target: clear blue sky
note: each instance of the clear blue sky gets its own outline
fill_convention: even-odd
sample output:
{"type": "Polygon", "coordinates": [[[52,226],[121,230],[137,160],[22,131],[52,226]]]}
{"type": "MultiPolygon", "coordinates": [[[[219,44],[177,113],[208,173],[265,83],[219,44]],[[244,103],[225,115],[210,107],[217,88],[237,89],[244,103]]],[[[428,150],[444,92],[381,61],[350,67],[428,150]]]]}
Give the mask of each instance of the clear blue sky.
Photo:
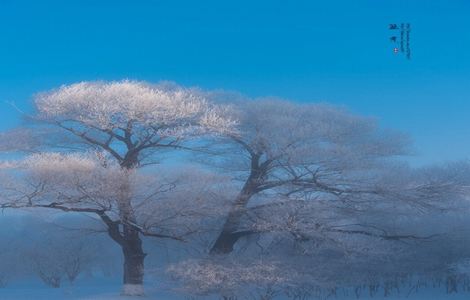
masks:
{"type": "Polygon", "coordinates": [[[301,101],[324,101],[347,106],[354,112],[378,117],[382,125],[406,131],[415,139],[416,156],[412,160],[416,164],[470,158],[470,0],[387,0],[259,1],[255,0],[217,1],[73,0],[49,1],[1,0],[0,5],[0,122],[0,129],[14,127],[20,118],[4,101],[13,101],[26,110],[33,93],[76,81],[102,79],[106,80],[127,78],[153,81],[170,80],[186,85],[235,90],[251,96],[273,95],[301,101]],[[410,22],[412,27],[411,40],[412,60],[393,54],[388,23],[410,22]]]}

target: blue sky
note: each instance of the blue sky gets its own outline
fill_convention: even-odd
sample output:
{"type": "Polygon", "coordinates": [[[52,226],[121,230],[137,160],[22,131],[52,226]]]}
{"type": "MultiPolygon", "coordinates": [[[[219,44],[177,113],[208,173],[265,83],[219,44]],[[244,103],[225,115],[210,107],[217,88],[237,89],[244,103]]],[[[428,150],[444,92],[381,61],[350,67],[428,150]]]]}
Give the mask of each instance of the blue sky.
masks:
{"type": "Polygon", "coordinates": [[[217,88],[239,91],[250,96],[277,96],[304,102],[323,101],[346,106],[354,112],[377,117],[383,126],[399,129],[409,133],[415,141],[413,163],[419,164],[470,158],[470,17],[470,0],[403,0],[245,1],[169,1],[70,0],[66,1],[1,0],[0,8],[0,130],[18,125],[19,115],[3,101],[13,101],[26,110],[34,93],[68,83],[85,80],[110,80],[126,78],[152,81],[171,80],[184,85],[195,85],[210,89],[217,88]],[[393,53],[388,23],[411,22],[411,61],[393,53]]]}

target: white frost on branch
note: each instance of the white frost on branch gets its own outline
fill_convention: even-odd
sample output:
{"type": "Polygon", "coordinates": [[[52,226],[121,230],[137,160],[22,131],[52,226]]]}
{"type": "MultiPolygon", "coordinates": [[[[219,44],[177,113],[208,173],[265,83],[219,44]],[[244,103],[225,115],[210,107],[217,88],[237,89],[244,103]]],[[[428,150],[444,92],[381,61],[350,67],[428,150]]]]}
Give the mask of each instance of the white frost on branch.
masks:
{"type": "Polygon", "coordinates": [[[157,127],[163,133],[175,135],[198,130],[223,133],[231,131],[236,124],[235,120],[229,118],[227,112],[228,108],[211,104],[206,99],[203,92],[195,89],[188,89],[180,87],[169,87],[165,85],[153,85],[143,82],[125,80],[112,82],[83,82],[63,86],[59,89],[37,95],[35,102],[40,118],[44,120],[63,121],[77,121],[86,126],[94,127],[104,130],[113,130],[119,128],[127,128],[129,122],[134,122],[143,126],[157,127]]]}

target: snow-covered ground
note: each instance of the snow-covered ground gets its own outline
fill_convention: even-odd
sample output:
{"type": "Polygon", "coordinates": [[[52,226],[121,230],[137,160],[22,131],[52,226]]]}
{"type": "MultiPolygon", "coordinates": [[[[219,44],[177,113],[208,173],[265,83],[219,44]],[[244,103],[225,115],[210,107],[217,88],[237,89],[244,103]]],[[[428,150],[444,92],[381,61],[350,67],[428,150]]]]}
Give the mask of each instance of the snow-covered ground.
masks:
{"type": "Polygon", "coordinates": [[[399,295],[392,295],[385,297],[381,294],[372,297],[368,295],[364,295],[357,299],[354,295],[346,296],[341,296],[327,298],[330,300],[347,300],[351,299],[360,300],[398,300],[398,299],[402,300],[406,299],[411,300],[466,300],[470,299],[470,293],[468,292],[455,293],[451,294],[446,294],[445,291],[438,289],[430,289],[426,290],[422,290],[417,293],[413,293],[409,294],[405,292],[399,295]]]}
{"type": "Polygon", "coordinates": [[[122,300],[139,299],[145,300],[150,299],[157,299],[161,300],[174,299],[184,299],[164,287],[153,285],[147,282],[146,289],[146,297],[126,297],[120,295],[121,286],[118,278],[114,279],[87,280],[83,279],[79,280],[73,285],[66,283],[60,288],[52,288],[43,284],[39,281],[35,281],[13,282],[7,286],[0,289],[0,299],[3,300],[63,300],[67,299],[78,300],[105,300],[118,299],[122,300]]]}
{"type": "MultiPolygon", "coordinates": [[[[150,283],[146,284],[146,296],[142,297],[126,297],[120,295],[120,284],[118,278],[112,279],[98,279],[79,279],[73,286],[67,283],[60,288],[51,288],[43,284],[39,281],[33,281],[13,282],[7,286],[0,289],[0,300],[65,300],[69,299],[74,300],[110,300],[114,299],[123,300],[135,300],[139,299],[143,300],[152,299],[164,300],[177,299],[188,299],[188,297],[183,296],[171,291],[170,288],[150,283]]],[[[470,299],[470,292],[463,292],[455,294],[446,294],[443,289],[423,289],[416,293],[409,294],[404,290],[402,295],[393,295],[385,297],[381,294],[370,297],[366,292],[358,299],[373,300],[396,300],[400,299],[417,300],[465,300],[470,299]]],[[[339,300],[357,299],[354,294],[348,295],[341,295],[339,292],[336,297],[332,296],[326,299],[339,300]]],[[[209,299],[202,297],[195,297],[195,299],[209,299]]],[[[275,299],[285,299],[287,298],[279,297],[275,299]]],[[[210,297],[210,299],[217,299],[217,297],[210,297]]]]}

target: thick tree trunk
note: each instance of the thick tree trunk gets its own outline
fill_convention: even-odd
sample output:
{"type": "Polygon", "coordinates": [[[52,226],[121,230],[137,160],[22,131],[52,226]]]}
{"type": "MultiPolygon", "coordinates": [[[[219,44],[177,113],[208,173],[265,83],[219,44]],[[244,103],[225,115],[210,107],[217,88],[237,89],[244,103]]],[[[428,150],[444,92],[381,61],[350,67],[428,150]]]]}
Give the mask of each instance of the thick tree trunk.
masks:
{"type": "Polygon", "coordinates": [[[123,289],[122,294],[129,296],[137,296],[144,295],[143,281],[144,275],[144,260],[146,255],[143,251],[142,242],[139,236],[139,233],[132,230],[134,232],[128,232],[123,237],[124,239],[122,249],[124,257],[123,272],[123,289]]]}
{"type": "Polygon", "coordinates": [[[210,254],[226,254],[230,253],[234,250],[234,246],[241,236],[241,235],[236,233],[235,231],[239,222],[230,222],[227,220],[223,227],[222,231],[221,231],[213,245],[210,251],[210,254]]]}
{"type": "Polygon", "coordinates": [[[247,232],[239,232],[240,224],[242,217],[245,212],[246,206],[248,202],[252,195],[252,193],[243,193],[239,195],[227,217],[222,229],[212,247],[209,254],[227,254],[233,252],[235,243],[247,232]]]}
{"type": "Polygon", "coordinates": [[[120,245],[123,253],[124,262],[123,265],[123,286],[122,295],[139,296],[144,295],[143,281],[144,275],[144,262],[146,255],[143,250],[142,243],[139,232],[134,227],[127,225],[123,225],[123,232],[120,231],[120,221],[113,221],[103,213],[100,216],[108,227],[108,233],[111,238],[120,245]]]}
{"type": "Polygon", "coordinates": [[[263,183],[266,173],[266,166],[260,167],[259,158],[260,160],[260,154],[252,154],[250,174],[245,183],[240,193],[233,204],[221,231],[215,242],[210,250],[210,254],[227,254],[232,252],[235,244],[246,232],[243,233],[239,231],[242,217],[245,213],[248,203],[252,196],[259,192],[259,186],[263,183]]]}
{"type": "Polygon", "coordinates": [[[228,254],[232,252],[233,252],[235,244],[236,244],[241,237],[254,233],[253,231],[234,232],[230,231],[222,231],[219,235],[210,251],[210,254],[228,254]]]}
{"type": "Polygon", "coordinates": [[[123,271],[123,289],[122,294],[129,296],[139,296],[144,295],[143,281],[144,275],[144,260],[146,255],[143,250],[142,243],[139,230],[136,226],[136,218],[132,203],[131,190],[128,178],[126,178],[120,188],[120,198],[118,204],[120,213],[122,229],[120,245],[122,249],[124,258],[123,271]]]}

